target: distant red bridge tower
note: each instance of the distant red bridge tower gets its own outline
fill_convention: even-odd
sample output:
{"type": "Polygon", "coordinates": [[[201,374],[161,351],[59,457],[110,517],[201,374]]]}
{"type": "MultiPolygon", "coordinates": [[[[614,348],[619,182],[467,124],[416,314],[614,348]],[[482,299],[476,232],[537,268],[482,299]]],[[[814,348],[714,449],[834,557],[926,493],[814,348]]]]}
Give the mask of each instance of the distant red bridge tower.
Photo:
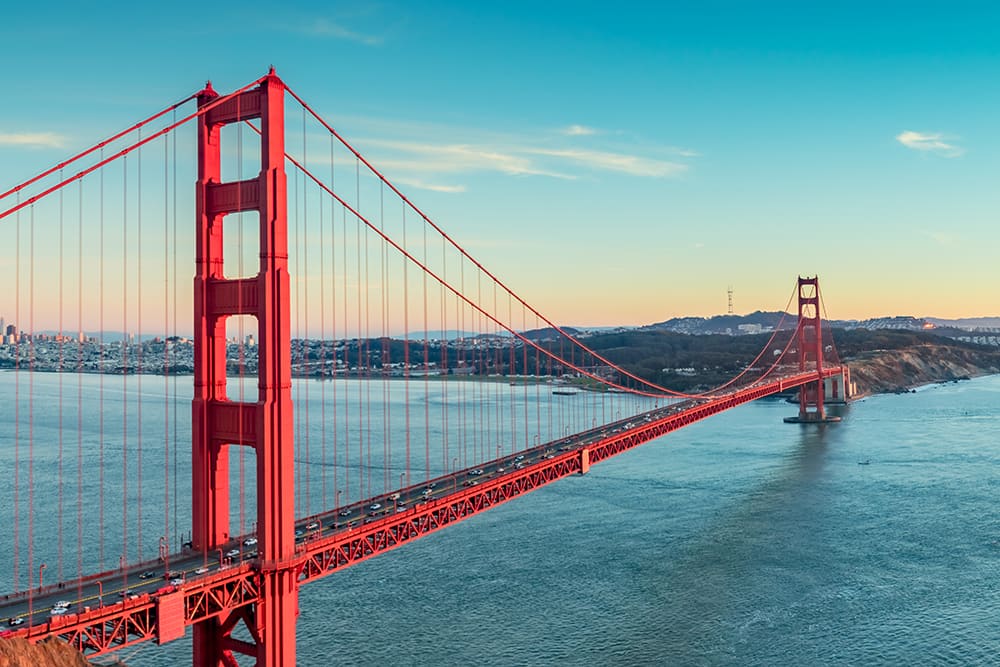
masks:
{"type": "Polygon", "coordinates": [[[824,403],[825,383],[823,375],[823,356],[824,346],[822,332],[822,320],[820,314],[820,299],[818,283],[818,276],[804,278],[800,276],[797,285],[798,307],[798,321],[796,333],[796,342],[800,372],[815,370],[817,377],[817,382],[801,385],[799,392],[799,415],[783,419],[789,423],[816,423],[837,422],[842,419],[838,416],[826,415],[824,403]]]}

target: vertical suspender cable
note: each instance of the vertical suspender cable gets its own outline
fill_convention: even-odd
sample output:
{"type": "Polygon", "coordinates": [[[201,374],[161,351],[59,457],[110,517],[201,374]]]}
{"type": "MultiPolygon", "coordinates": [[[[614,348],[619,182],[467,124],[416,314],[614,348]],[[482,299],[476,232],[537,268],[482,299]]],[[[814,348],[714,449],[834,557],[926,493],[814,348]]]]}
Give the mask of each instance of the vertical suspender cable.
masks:
{"type": "MultiPolygon", "coordinates": [[[[425,456],[425,465],[426,477],[430,478],[430,461],[429,442],[430,438],[429,427],[429,399],[430,383],[429,374],[430,370],[429,355],[429,328],[428,305],[428,278],[427,271],[422,271],[423,282],[423,311],[424,333],[424,426],[425,456]]],[[[422,226],[423,232],[423,264],[427,267],[427,227],[426,223],[422,226]]],[[[407,479],[407,485],[411,484],[408,474],[407,479]]]]}
{"type": "MultiPolygon", "coordinates": [[[[171,189],[172,207],[172,265],[171,275],[173,276],[172,335],[174,339],[173,360],[176,366],[177,361],[178,327],[178,306],[177,302],[178,296],[177,251],[178,246],[177,231],[177,133],[175,129],[171,134],[171,145],[172,185],[171,189]]],[[[181,543],[178,526],[179,515],[178,470],[178,411],[179,399],[178,378],[175,372],[172,377],[172,398],[171,402],[173,414],[173,455],[172,459],[173,477],[173,533],[176,537],[177,543],[181,543]]],[[[176,110],[173,114],[173,123],[176,124],[176,110]]]]}
{"type": "MultiPolygon", "coordinates": [[[[303,493],[306,485],[304,481],[305,470],[303,453],[304,441],[302,437],[302,422],[303,412],[299,397],[301,385],[293,381],[292,385],[293,403],[298,408],[294,410],[296,464],[294,465],[296,482],[295,495],[296,516],[300,515],[305,505],[303,498],[303,493]]],[[[292,198],[291,207],[294,213],[294,237],[291,244],[295,251],[297,258],[302,256],[301,246],[302,236],[300,229],[301,217],[299,213],[299,189],[298,184],[299,170],[292,170],[291,186],[292,198]]],[[[302,283],[301,270],[294,270],[295,276],[292,280],[294,288],[295,324],[295,331],[291,339],[301,345],[302,293],[300,287],[302,283]]],[[[293,354],[296,346],[293,342],[292,346],[293,354]]]]}
{"type": "Polygon", "coordinates": [[[78,306],[77,321],[77,457],[77,565],[78,597],[80,597],[82,589],[83,563],[82,559],[83,551],[83,497],[82,493],[83,483],[83,455],[82,451],[83,427],[82,415],[83,377],[83,293],[83,181],[78,182],[78,213],[77,302],[78,306]]]}
{"type": "MultiPolygon", "coordinates": [[[[410,466],[411,431],[410,400],[410,342],[409,309],[408,258],[402,256],[403,280],[404,341],[404,397],[405,429],[405,470],[409,478],[410,466]]],[[[402,208],[402,246],[408,249],[406,235],[406,207],[402,208]]]]}
{"type": "MultiPolygon", "coordinates": [[[[136,348],[136,399],[137,501],[136,505],[137,519],[136,547],[139,562],[144,560],[142,547],[143,527],[142,515],[143,509],[142,495],[143,489],[143,437],[142,433],[143,401],[142,387],[143,369],[143,346],[142,339],[143,331],[142,308],[143,249],[142,244],[142,152],[141,145],[136,151],[137,175],[137,190],[136,199],[137,203],[136,278],[137,327],[136,348]]],[[[138,132],[139,141],[142,137],[141,128],[138,132]]]]}
{"type": "MultiPolygon", "coordinates": [[[[64,308],[64,192],[61,188],[59,192],[59,289],[58,336],[57,343],[59,347],[58,418],[58,478],[59,482],[57,519],[58,525],[58,578],[60,582],[64,581],[64,496],[63,461],[64,457],[63,412],[64,344],[65,346],[63,313],[64,308]]],[[[60,180],[63,175],[60,170],[60,180]]]]}
{"type": "MultiPolygon", "coordinates": [[[[21,364],[20,335],[16,328],[14,329],[15,347],[14,353],[15,361],[14,441],[14,498],[13,502],[14,516],[13,526],[14,548],[14,564],[13,571],[15,592],[19,589],[20,509],[20,390],[21,364]]],[[[21,271],[21,214],[19,210],[16,216],[15,291],[15,326],[20,326],[20,307],[21,295],[20,291],[21,271]]],[[[16,197],[16,202],[20,204],[20,193],[16,197]]]]}
{"type": "MultiPolygon", "coordinates": [[[[106,528],[105,523],[105,513],[104,434],[104,375],[106,371],[105,358],[106,354],[104,332],[105,290],[105,242],[104,177],[105,169],[99,170],[100,190],[99,220],[100,236],[99,334],[100,340],[99,369],[99,454],[98,458],[99,478],[99,523],[98,536],[99,570],[105,570],[105,551],[104,536],[106,528]]],[[[104,150],[101,148],[101,162],[104,158],[104,150]]]]}
{"type": "MultiPolygon", "coordinates": [[[[29,581],[34,568],[34,517],[35,513],[34,496],[34,464],[35,460],[34,447],[34,382],[36,354],[36,337],[34,320],[35,254],[35,207],[33,203],[29,208],[30,213],[29,218],[30,225],[29,236],[29,322],[28,331],[30,336],[29,357],[28,425],[29,434],[28,439],[29,451],[28,464],[28,577],[29,581]]],[[[39,577],[41,580],[41,569],[39,577]]]]}
{"type": "MultiPolygon", "coordinates": [[[[337,376],[338,365],[337,360],[337,295],[336,284],[337,268],[336,245],[336,202],[331,200],[330,238],[331,270],[331,340],[333,424],[333,489],[336,503],[339,511],[340,504],[340,492],[338,488],[338,446],[339,438],[337,402],[339,380],[337,376]]],[[[331,135],[329,139],[330,159],[330,189],[334,191],[335,179],[335,166],[334,141],[331,135]]]]}
{"type": "MultiPolygon", "coordinates": [[[[370,235],[365,229],[364,234],[364,248],[363,253],[364,263],[364,282],[362,286],[364,297],[364,339],[365,343],[364,368],[365,406],[364,411],[365,417],[366,443],[368,467],[368,495],[372,496],[372,419],[371,396],[371,370],[372,366],[370,320],[370,282],[369,261],[370,257],[369,244],[370,235]]],[[[383,479],[383,491],[387,486],[383,479]]],[[[360,200],[358,200],[358,209],[360,212],[360,200]]]]}
{"type": "Polygon", "coordinates": [[[318,247],[319,251],[319,279],[320,343],[318,359],[322,367],[318,376],[320,380],[320,415],[321,431],[320,438],[321,460],[321,507],[325,512],[330,507],[327,500],[327,434],[326,411],[326,366],[327,360],[326,353],[327,349],[325,311],[325,283],[326,279],[325,268],[325,237],[324,230],[325,226],[324,197],[321,192],[319,199],[318,247]]]}
{"type": "MultiPolygon", "coordinates": [[[[347,208],[342,205],[342,212],[343,258],[342,262],[343,280],[343,311],[344,343],[345,379],[350,376],[350,356],[348,346],[350,329],[348,287],[348,255],[347,208]]],[[[344,436],[345,496],[350,500],[350,450],[352,444],[350,429],[350,390],[349,383],[345,382],[342,401],[344,406],[344,436]]],[[[361,487],[359,487],[357,493],[358,499],[362,497],[361,487]]]]}
{"type": "MultiPolygon", "coordinates": [[[[301,375],[308,376],[308,366],[310,357],[309,300],[308,288],[310,280],[308,263],[310,248],[308,226],[308,180],[302,177],[302,273],[304,277],[299,284],[303,293],[302,298],[304,305],[304,329],[298,332],[301,341],[300,350],[301,375]]],[[[311,515],[311,456],[310,423],[309,415],[311,406],[309,401],[310,383],[303,377],[298,381],[302,389],[304,405],[300,404],[299,411],[303,413],[303,428],[300,436],[303,441],[305,460],[303,465],[305,484],[304,494],[305,500],[305,515],[311,515]]],[[[306,115],[304,107],[302,113],[302,164],[307,169],[306,115]]]]}
{"type": "MultiPolygon", "coordinates": [[[[442,444],[442,461],[447,462],[448,453],[449,423],[449,414],[451,410],[451,406],[448,400],[450,379],[449,374],[452,368],[450,361],[451,338],[448,334],[447,321],[447,305],[446,292],[442,284],[439,291],[441,323],[440,328],[443,333],[440,346],[442,370],[445,376],[445,380],[442,384],[442,394],[441,403],[443,407],[441,412],[442,444]]],[[[446,248],[442,240],[442,279],[447,281],[447,265],[446,248]]]]}
{"type": "MultiPolygon", "coordinates": [[[[456,296],[455,301],[455,322],[460,332],[460,338],[461,344],[457,350],[459,357],[457,364],[461,366],[471,365],[473,369],[472,373],[477,375],[476,381],[480,382],[483,378],[478,377],[479,371],[474,365],[466,353],[468,345],[465,315],[467,310],[462,306],[462,300],[456,296]]],[[[463,447],[466,434],[466,383],[462,381],[459,385],[458,418],[458,431],[455,452],[460,455],[463,447]]],[[[465,294],[465,259],[458,255],[460,292],[465,294]]],[[[446,457],[445,462],[446,470],[449,463],[454,457],[446,457]]]]}
{"type": "MultiPolygon", "coordinates": [[[[380,239],[379,248],[380,289],[381,301],[380,319],[381,323],[381,343],[380,368],[382,391],[382,415],[383,465],[384,475],[383,484],[384,488],[389,488],[389,475],[391,464],[391,453],[389,431],[389,381],[388,372],[390,361],[390,347],[388,343],[388,282],[386,261],[387,249],[384,239],[380,239]]],[[[385,225],[384,202],[384,183],[379,182],[379,227],[384,233],[385,225]]]]}
{"type": "Polygon", "coordinates": [[[163,145],[164,173],[163,190],[163,268],[164,272],[163,295],[163,313],[162,330],[164,334],[163,375],[164,387],[163,405],[165,426],[164,433],[164,482],[163,533],[168,539],[171,535],[170,524],[170,437],[171,428],[176,429],[176,424],[171,420],[170,407],[170,378],[173,373],[169,358],[170,347],[168,331],[169,317],[169,290],[170,284],[169,261],[170,246],[169,241],[169,220],[170,216],[169,197],[169,139],[165,134],[163,145]]]}
{"type": "Polygon", "coordinates": [[[128,549],[128,442],[127,429],[128,423],[127,414],[128,400],[127,371],[129,362],[127,309],[128,281],[127,271],[128,265],[128,236],[127,231],[128,213],[127,209],[128,193],[128,164],[127,156],[122,159],[123,186],[122,193],[122,331],[121,361],[122,395],[122,504],[121,512],[122,520],[122,546],[121,555],[123,559],[127,559],[128,549]]]}
{"type": "MultiPolygon", "coordinates": [[[[365,363],[364,352],[365,347],[362,338],[362,304],[361,247],[362,223],[360,218],[355,214],[355,223],[356,233],[355,237],[356,279],[356,331],[358,380],[363,377],[363,367],[365,363]]],[[[358,447],[359,493],[366,494],[366,497],[371,497],[370,467],[368,471],[368,483],[365,485],[365,460],[364,397],[363,388],[364,382],[358,381],[357,386],[358,412],[358,447]]],[[[356,164],[355,210],[360,212],[360,168],[359,163],[356,159],[356,164]]],[[[370,465],[370,456],[366,462],[370,465]]]]}

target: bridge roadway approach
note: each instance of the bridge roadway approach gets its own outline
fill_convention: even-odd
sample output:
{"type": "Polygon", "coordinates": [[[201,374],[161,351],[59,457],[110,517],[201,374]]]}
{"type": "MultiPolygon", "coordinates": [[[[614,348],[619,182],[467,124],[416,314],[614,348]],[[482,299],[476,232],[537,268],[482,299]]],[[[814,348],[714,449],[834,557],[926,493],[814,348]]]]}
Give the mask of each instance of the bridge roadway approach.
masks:
{"type": "MultiPolygon", "coordinates": [[[[669,432],[753,400],[818,380],[816,371],[810,371],[773,378],[732,392],[686,400],[502,457],[481,465],[296,521],[296,558],[300,584],[312,581],[474,515],[568,475],[586,473],[590,466],[669,432]]],[[[260,597],[259,572],[269,565],[259,561],[254,536],[243,536],[206,553],[188,548],[160,559],[57,584],[5,596],[0,602],[0,637],[20,636],[35,641],[55,635],[86,654],[96,655],[149,640],[165,643],[183,635],[187,626],[219,614],[254,604],[260,597]]],[[[822,377],[841,374],[841,367],[823,368],[822,377]]]]}

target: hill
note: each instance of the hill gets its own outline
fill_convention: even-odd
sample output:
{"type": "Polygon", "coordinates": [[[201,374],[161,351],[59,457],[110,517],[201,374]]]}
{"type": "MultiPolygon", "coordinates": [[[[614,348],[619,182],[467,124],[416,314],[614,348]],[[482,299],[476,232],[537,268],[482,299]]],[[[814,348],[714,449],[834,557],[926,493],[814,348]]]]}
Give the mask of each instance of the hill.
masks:
{"type": "MultiPolygon", "coordinates": [[[[1000,348],[972,343],[940,336],[925,330],[910,331],[891,329],[856,329],[833,329],[833,340],[842,360],[851,367],[852,375],[861,393],[892,392],[924,384],[1000,372],[1000,348]]],[[[768,341],[769,334],[735,336],[722,334],[692,335],[649,328],[590,336],[588,346],[642,378],[677,391],[694,392],[706,390],[719,385],[740,372],[752,361],[768,341]]]]}

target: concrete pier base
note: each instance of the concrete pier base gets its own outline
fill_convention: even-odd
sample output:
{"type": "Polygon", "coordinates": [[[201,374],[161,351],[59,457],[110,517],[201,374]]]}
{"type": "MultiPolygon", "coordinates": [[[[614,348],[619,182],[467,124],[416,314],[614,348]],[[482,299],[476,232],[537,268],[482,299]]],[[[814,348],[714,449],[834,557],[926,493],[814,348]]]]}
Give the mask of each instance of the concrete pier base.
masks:
{"type": "Polygon", "coordinates": [[[808,413],[803,416],[796,415],[790,417],[786,417],[782,420],[786,423],[801,424],[814,424],[835,423],[841,421],[841,417],[834,415],[826,415],[822,417],[814,413],[808,413]]]}

